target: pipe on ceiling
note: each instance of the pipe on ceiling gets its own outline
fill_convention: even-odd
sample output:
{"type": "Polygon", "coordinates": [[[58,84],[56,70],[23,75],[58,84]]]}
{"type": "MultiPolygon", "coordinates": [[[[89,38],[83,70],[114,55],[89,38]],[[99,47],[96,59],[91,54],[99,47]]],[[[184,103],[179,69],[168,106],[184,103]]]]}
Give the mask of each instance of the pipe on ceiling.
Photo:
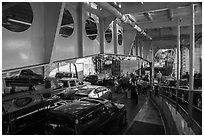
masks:
{"type": "Polygon", "coordinates": [[[109,4],[105,2],[95,2],[98,6],[108,11],[114,15],[118,18],[123,22],[128,24],[138,31],[140,33],[149,39],[152,40],[152,38],[143,30],[139,27],[133,19],[131,19],[131,17],[127,15],[122,14],[122,13],[115,8],[109,4]]]}

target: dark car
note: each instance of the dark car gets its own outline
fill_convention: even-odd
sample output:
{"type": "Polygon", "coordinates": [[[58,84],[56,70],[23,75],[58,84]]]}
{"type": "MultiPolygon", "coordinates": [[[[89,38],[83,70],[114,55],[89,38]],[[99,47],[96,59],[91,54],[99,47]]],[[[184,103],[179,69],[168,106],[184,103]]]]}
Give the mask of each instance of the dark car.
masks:
{"type": "Polygon", "coordinates": [[[70,72],[59,72],[57,73],[56,73],[55,77],[60,79],[65,77],[66,78],[74,78],[75,77],[76,79],[76,75],[70,72]]]}
{"type": "Polygon", "coordinates": [[[29,69],[24,69],[26,70],[21,70],[19,74],[17,76],[13,76],[8,78],[5,78],[6,86],[25,86],[32,85],[30,86],[41,84],[45,83],[44,82],[44,77],[42,75],[35,73],[31,70],[29,69]]]}
{"type": "Polygon", "coordinates": [[[106,87],[102,86],[92,85],[88,85],[78,88],[76,92],[75,93],[75,98],[78,99],[84,97],[99,98],[110,99],[108,100],[112,99],[112,94],[110,89],[106,87]]]}
{"type": "Polygon", "coordinates": [[[92,85],[97,85],[98,83],[99,78],[98,77],[97,75],[88,75],[85,79],[84,81],[90,82],[92,85]]]}
{"type": "Polygon", "coordinates": [[[125,105],[123,104],[114,103],[108,100],[96,98],[84,98],[80,100],[77,100],[63,104],[59,102],[52,106],[50,111],[47,114],[47,118],[45,126],[45,134],[54,134],[58,135],[65,134],[101,134],[101,133],[105,134],[110,127],[120,126],[124,126],[126,123],[126,112],[125,105]]]}

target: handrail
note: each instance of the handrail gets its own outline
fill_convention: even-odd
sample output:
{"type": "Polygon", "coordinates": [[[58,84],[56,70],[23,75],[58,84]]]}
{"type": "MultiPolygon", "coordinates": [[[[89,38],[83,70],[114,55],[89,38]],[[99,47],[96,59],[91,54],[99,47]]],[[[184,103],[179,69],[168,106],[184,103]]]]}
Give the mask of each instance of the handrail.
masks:
{"type": "Polygon", "coordinates": [[[199,129],[199,132],[202,132],[202,90],[192,90],[180,88],[178,89],[175,87],[166,86],[158,84],[155,84],[156,89],[155,89],[154,93],[157,97],[157,95],[165,99],[176,108],[176,111],[181,112],[183,113],[179,113],[184,116],[182,117],[185,117],[188,124],[188,126],[192,126],[192,128],[195,124],[199,129]]]}

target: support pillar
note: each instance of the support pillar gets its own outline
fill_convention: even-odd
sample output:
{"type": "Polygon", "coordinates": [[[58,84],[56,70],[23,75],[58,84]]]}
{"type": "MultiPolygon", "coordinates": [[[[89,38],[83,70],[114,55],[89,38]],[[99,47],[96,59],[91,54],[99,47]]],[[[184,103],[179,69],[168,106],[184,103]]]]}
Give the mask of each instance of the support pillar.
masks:
{"type": "Polygon", "coordinates": [[[100,44],[100,54],[104,54],[104,21],[102,17],[99,17],[99,30],[100,44]]]}
{"type": "Polygon", "coordinates": [[[117,47],[118,43],[117,45],[118,41],[118,37],[117,30],[116,21],[114,21],[113,24],[113,33],[114,47],[114,54],[117,54],[117,47]]]}
{"type": "Polygon", "coordinates": [[[180,74],[180,65],[181,67],[180,62],[180,19],[178,19],[177,24],[177,86],[176,84],[177,90],[179,88],[179,84],[180,74]]]}
{"type": "Polygon", "coordinates": [[[176,106],[176,111],[178,108],[178,91],[179,93],[178,89],[179,91],[179,87],[180,73],[180,65],[181,67],[180,63],[181,65],[180,58],[180,53],[181,55],[180,51],[181,53],[180,46],[180,20],[178,17],[177,24],[177,57],[176,55],[177,59],[177,76],[176,91],[176,103],[177,101],[176,106]]]}
{"type": "Polygon", "coordinates": [[[78,24],[77,29],[77,34],[78,48],[78,57],[83,57],[83,36],[82,29],[83,31],[82,26],[82,22],[83,24],[82,17],[82,3],[79,2],[77,6],[77,26],[78,24]]]}
{"type": "Polygon", "coordinates": [[[192,91],[194,88],[194,77],[193,79],[194,73],[194,61],[195,45],[195,35],[194,37],[195,31],[195,17],[194,13],[195,9],[195,6],[192,4],[190,7],[190,48],[189,55],[190,53],[189,58],[189,74],[190,72],[189,80],[189,84],[188,101],[188,117],[189,123],[188,121],[188,126],[191,126],[192,117],[192,113],[193,97],[193,91],[192,91]]]}
{"type": "Polygon", "coordinates": [[[191,16],[190,29],[190,48],[189,55],[190,53],[189,57],[190,61],[189,59],[189,71],[190,75],[189,80],[189,89],[192,90],[194,89],[194,78],[193,80],[194,72],[194,62],[195,46],[195,35],[194,37],[195,31],[195,22],[194,9],[195,9],[194,5],[191,5],[191,12],[190,16],[191,14],[190,18],[191,16]]]}

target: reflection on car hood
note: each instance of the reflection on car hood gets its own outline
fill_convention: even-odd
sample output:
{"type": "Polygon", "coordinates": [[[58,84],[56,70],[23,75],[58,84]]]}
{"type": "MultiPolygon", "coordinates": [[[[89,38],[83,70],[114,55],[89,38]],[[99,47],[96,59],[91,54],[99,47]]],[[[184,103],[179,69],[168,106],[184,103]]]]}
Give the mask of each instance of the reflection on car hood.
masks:
{"type": "Polygon", "coordinates": [[[73,101],[75,102],[66,104],[54,109],[53,111],[60,113],[58,114],[67,115],[65,114],[77,115],[83,111],[88,109],[97,105],[98,104],[86,101],[73,101]]]}
{"type": "Polygon", "coordinates": [[[91,93],[90,92],[94,89],[79,89],[75,94],[87,95],[91,93]]]}

